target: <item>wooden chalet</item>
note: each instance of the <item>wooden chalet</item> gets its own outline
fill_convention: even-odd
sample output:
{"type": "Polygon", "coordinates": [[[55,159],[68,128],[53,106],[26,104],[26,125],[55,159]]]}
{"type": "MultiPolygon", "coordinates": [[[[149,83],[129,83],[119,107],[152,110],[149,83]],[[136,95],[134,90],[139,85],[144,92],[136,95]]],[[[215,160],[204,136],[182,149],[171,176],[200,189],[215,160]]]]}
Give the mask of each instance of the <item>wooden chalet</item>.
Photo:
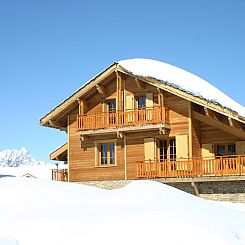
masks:
{"type": "MultiPolygon", "coordinates": [[[[228,176],[238,179],[245,177],[245,117],[234,108],[222,105],[222,101],[214,101],[177,86],[168,81],[164,81],[156,77],[138,74],[125,67],[119,62],[112,65],[93,78],[40,120],[40,125],[58,129],[67,133],[67,143],[50,154],[50,159],[58,161],[64,161],[68,163],[68,170],[61,173],[67,176],[59,179],[77,182],[104,180],[128,180],[150,178],[169,178],[173,179],[188,178],[218,178],[228,176]]],[[[146,60],[150,65],[144,69],[151,69],[155,61],[146,60]]],[[[54,180],[58,177],[54,169],[54,180]]],[[[180,69],[176,67],[176,74],[180,69]]],[[[181,70],[185,75],[186,71],[181,70]]]]}

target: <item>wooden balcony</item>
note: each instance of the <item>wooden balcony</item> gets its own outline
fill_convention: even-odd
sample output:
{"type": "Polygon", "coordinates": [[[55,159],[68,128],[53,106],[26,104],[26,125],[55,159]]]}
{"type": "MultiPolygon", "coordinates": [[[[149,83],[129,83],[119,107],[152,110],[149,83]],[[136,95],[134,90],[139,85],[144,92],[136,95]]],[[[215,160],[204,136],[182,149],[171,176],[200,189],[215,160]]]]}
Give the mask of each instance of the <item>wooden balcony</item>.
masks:
{"type": "Polygon", "coordinates": [[[193,177],[216,176],[226,176],[241,175],[245,175],[245,155],[238,156],[219,157],[211,159],[182,160],[174,161],[153,162],[151,161],[137,163],[137,170],[136,177],[145,179],[156,178],[178,178],[193,177]]]}
{"type": "Polygon", "coordinates": [[[67,169],[52,169],[52,180],[61,181],[66,181],[64,182],[68,181],[68,176],[67,169]]]}
{"type": "Polygon", "coordinates": [[[148,108],[140,110],[121,111],[115,112],[95,114],[81,115],[78,116],[78,131],[91,130],[111,128],[114,128],[130,126],[141,126],[160,123],[169,123],[169,110],[164,107],[156,107],[152,108],[148,108]]]}

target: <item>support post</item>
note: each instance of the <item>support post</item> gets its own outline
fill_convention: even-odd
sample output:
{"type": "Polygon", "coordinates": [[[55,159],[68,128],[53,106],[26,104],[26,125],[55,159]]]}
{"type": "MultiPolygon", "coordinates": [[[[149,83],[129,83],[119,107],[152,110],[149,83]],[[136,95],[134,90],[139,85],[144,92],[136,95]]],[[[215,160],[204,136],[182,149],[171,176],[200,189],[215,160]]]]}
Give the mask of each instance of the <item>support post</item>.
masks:
{"type": "Polygon", "coordinates": [[[79,107],[79,113],[78,111],[79,115],[81,115],[85,114],[85,109],[86,105],[85,101],[81,99],[77,99],[79,107]]]}
{"type": "Polygon", "coordinates": [[[189,130],[188,135],[188,142],[189,150],[188,148],[189,154],[188,153],[189,159],[192,159],[193,155],[192,148],[192,105],[190,101],[189,100],[188,113],[188,132],[189,130]]]}
{"type": "Polygon", "coordinates": [[[127,144],[126,135],[124,135],[124,166],[125,174],[124,172],[125,176],[125,180],[127,180],[127,149],[126,151],[127,147],[127,144]]]}
{"type": "Polygon", "coordinates": [[[122,96],[122,80],[121,76],[118,71],[116,71],[117,83],[117,109],[118,111],[122,111],[122,101],[123,103],[122,96]]]}
{"type": "Polygon", "coordinates": [[[67,138],[68,136],[67,141],[67,164],[68,162],[67,171],[67,180],[69,183],[70,179],[70,117],[68,114],[67,121],[67,138]]]}
{"type": "Polygon", "coordinates": [[[197,186],[195,182],[192,181],[191,184],[194,189],[196,196],[199,196],[200,194],[197,186]]]}

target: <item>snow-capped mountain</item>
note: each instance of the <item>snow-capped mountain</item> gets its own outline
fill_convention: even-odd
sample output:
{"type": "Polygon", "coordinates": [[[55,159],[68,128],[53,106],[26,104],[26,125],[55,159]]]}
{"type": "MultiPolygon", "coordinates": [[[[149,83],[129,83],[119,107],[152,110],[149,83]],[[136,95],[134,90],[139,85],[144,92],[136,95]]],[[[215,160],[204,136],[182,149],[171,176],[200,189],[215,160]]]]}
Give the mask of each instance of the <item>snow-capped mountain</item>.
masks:
{"type": "Polygon", "coordinates": [[[0,166],[5,167],[17,167],[23,165],[43,165],[44,163],[44,162],[36,160],[37,159],[33,158],[31,154],[23,147],[20,150],[14,149],[5,150],[1,152],[0,153],[0,166]]]}

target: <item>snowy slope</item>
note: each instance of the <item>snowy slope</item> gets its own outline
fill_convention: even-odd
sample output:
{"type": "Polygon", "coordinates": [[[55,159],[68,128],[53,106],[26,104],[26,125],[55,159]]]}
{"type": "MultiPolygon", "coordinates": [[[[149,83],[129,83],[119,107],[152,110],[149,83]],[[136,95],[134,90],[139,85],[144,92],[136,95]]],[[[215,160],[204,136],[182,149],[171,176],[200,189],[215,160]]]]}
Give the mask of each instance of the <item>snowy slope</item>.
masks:
{"type": "Polygon", "coordinates": [[[168,186],[159,183],[148,181],[136,181],[121,189],[108,191],[78,184],[44,181],[33,179],[7,178],[0,178],[0,194],[1,198],[0,207],[0,236],[15,239],[22,245],[37,245],[50,244],[55,245],[80,244],[93,245],[138,244],[143,245],[156,244],[186,244],[190,245],[215,244],[245,244],[245,213],[221,206],[213,202],[203,200],[168,186]]]}
{"type": "MultiPolygon", "coordinates": [[[[48,164],[44,165],[23,165],[16,167],[1,167],[0,165],[0,178],[6,176],[14,176],[21,177],[25,175],[26,174],[30,174],[35,177],[41,179],[46,179],[51,180],[52,178],[52,173],[51,169],[56,169],[56,165],[54,164],[48,164]]],[[[66,165],[62,164],[62,166],[60,163],[59,168],[66,168],[66,165]]]]}
{"type": "Polygon", "coordinates": [[[20,150],[14,149],[5,150],[0,152],[0,166],[7,167],[5,166],[13,167],[17,167],[23,165],[39,165],[44,164],[44,162],[34,159],[30,153],[23,147],[20,150]]]}
{"type": "Polygon", "coordinates": [[[206,81],[195,75],[191,73],[177,67],[158,61],[147,59],[139,59],[133,59],[123,60],[118,62],[121,66],[135,75],[154,78],[163,82],[199,97],[200,97],[212,102],[217,103],[225,107],[237,112],[241,116],[245,117],[245,108],[241,105],[226,95],[218,89],[206,81]]]}

